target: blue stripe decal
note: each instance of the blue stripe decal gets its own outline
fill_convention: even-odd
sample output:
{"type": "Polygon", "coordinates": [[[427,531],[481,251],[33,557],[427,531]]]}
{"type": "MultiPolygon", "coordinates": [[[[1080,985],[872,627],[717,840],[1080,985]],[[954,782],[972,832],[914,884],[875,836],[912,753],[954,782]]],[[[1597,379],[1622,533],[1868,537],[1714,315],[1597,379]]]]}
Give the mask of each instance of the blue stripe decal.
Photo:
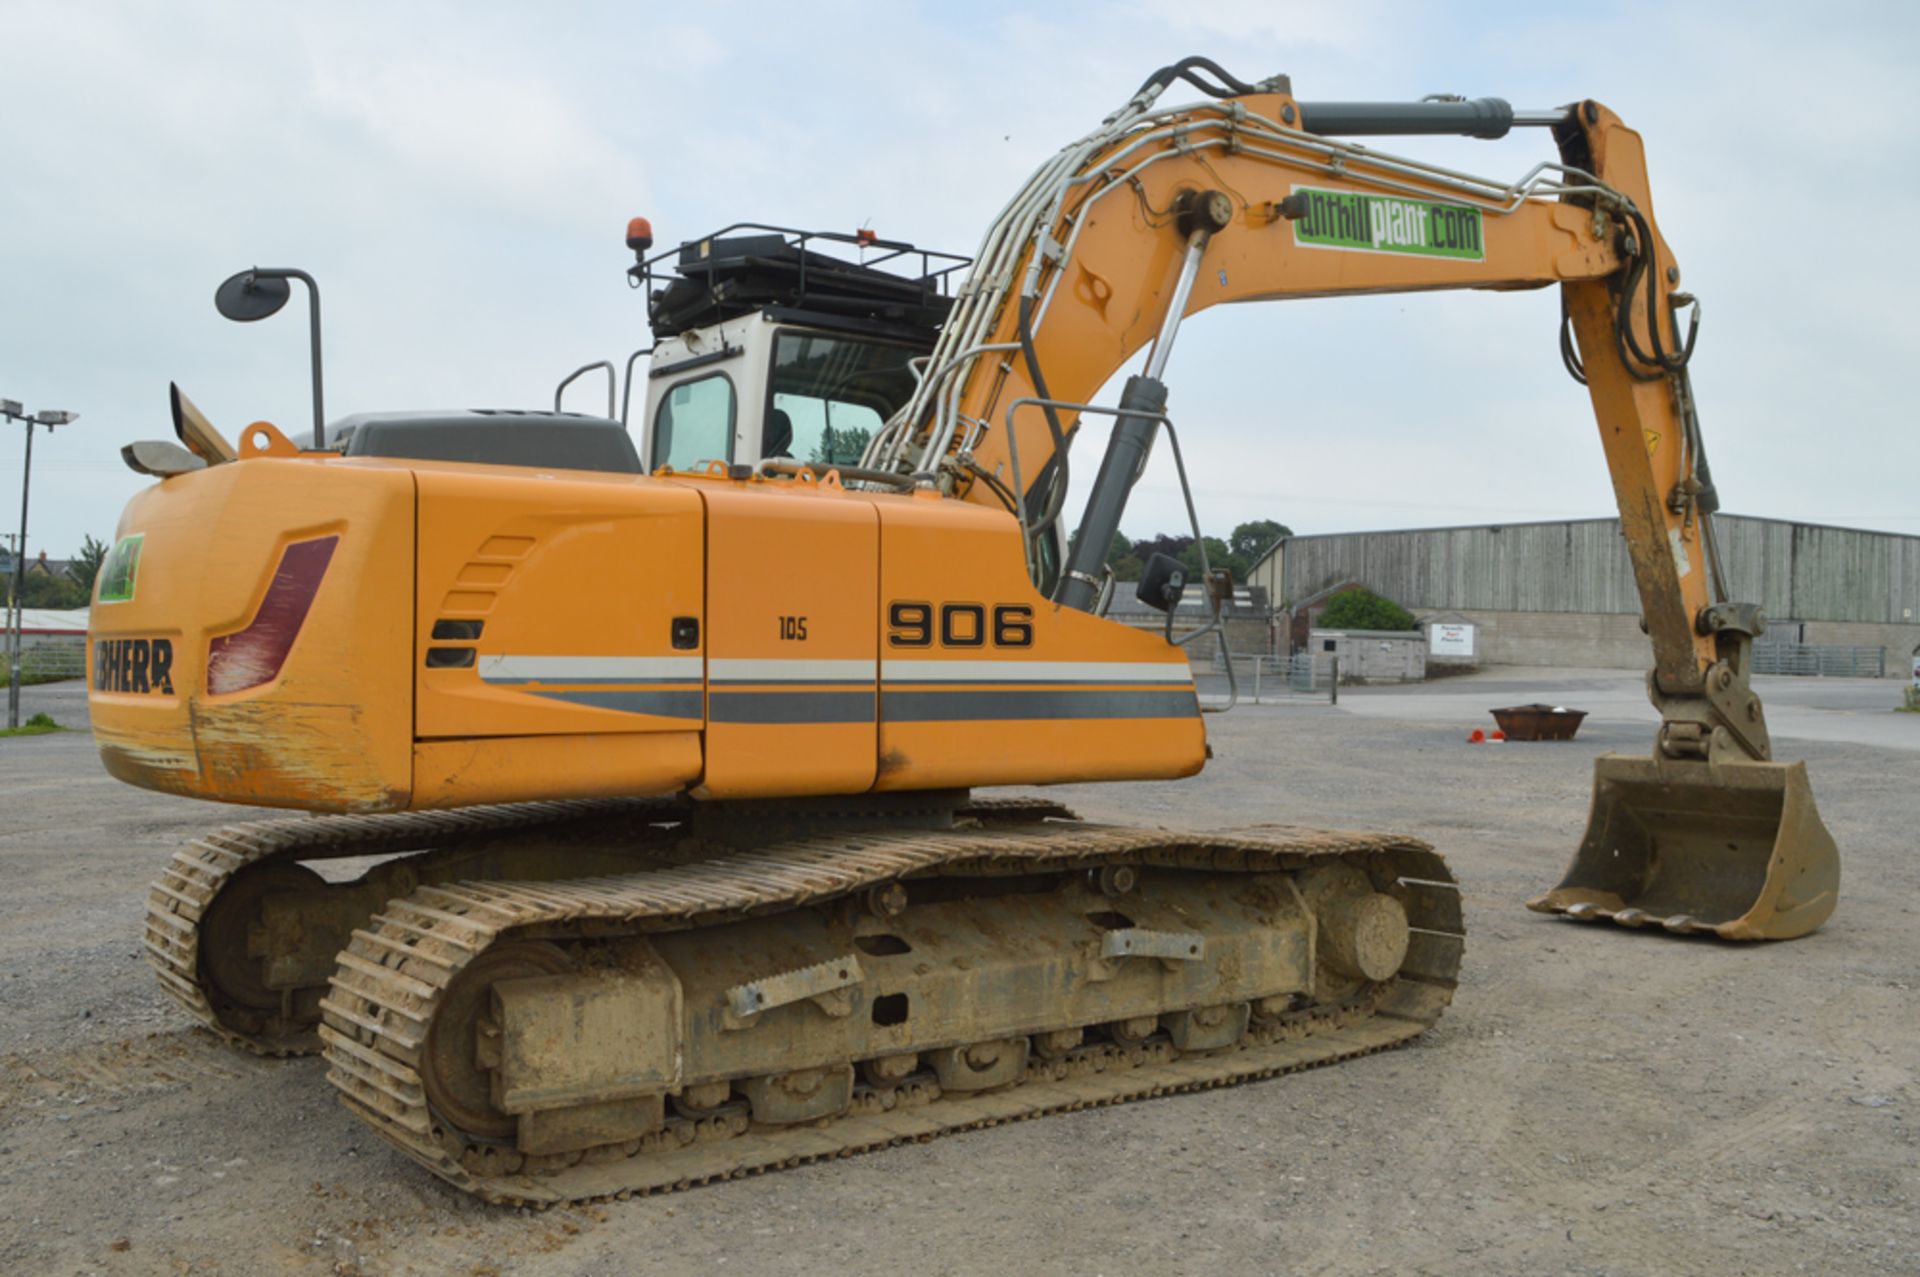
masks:
{"type": "Polygon", "coordinates": [[[685,690],[661,691],[597,691],[531,690],[529,694],[572,704],[636,714],[686,719],[697,723],[703,719],[703,693],[696,687],[685,690]]]}

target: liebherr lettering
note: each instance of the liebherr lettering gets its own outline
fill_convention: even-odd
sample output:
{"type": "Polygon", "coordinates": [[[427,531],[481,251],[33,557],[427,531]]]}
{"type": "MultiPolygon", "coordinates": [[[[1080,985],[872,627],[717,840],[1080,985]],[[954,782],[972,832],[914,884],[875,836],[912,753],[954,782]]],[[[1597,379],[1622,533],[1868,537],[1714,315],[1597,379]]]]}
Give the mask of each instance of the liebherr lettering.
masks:
{"type": "Polygon", "coordinates": [[[135,638],[131,639],[101,639],[94,642],[92,685],[98,691],[143,694],[155,693],[172,695],[171,670],[173,651],[170,640],[163,638],[135,638]]]}

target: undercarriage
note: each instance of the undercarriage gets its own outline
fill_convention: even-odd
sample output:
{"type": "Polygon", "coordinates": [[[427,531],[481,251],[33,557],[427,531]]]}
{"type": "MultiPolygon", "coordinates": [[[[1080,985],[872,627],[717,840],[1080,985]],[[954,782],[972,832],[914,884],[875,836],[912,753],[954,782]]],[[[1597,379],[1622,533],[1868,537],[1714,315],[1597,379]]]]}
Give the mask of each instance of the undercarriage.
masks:
{"type": "Polygon", "coordinates": [[[492,1201],[543,1204],[677,1188],[1033,1116],[1268,1077],[1401,1044],[1434,1023],[1451,997],[1463,944],[1458,894],[1441,859],[1421,843],[1392,836],[1276,826],[1194,834],[1087,824],[1053,803],[933,794],[873,807],[702,808],[664,800],[532,805],[421,815],[279,821],[218,832],[181,853],[153,896],[148,945],[170,991],[231,1042],[267,1054],[307,1052],[323,1039],[331,1080],[351,1110],[404,1152],[451,1182],[492,1201]],[[387,856],[354,881],[327,883],[301,862],[387,856]]]}

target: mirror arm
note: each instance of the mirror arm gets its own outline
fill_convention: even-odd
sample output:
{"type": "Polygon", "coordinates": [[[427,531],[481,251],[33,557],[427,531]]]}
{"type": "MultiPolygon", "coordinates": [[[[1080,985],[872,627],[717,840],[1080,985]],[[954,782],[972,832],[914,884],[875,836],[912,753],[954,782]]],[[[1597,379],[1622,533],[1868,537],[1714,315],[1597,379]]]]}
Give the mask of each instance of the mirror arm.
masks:
{"type": "Polygon", "coordinates": [[[312,385],[313,429],[312,451],[325,450],[325,437],[320,300],[317,283],[306,271],[292,268],[261,268],[257,266],[229,278],[216,293],[216,305],[225,317],[240,322],[250,322],[276,313],[285,303],[288,291],[285,286],[267,291],[265,301],[246,301],[259,293],[258,282],[265,280],[298,280],[305,285],[309,294],[310,334],[310,362],[312,385]]]}

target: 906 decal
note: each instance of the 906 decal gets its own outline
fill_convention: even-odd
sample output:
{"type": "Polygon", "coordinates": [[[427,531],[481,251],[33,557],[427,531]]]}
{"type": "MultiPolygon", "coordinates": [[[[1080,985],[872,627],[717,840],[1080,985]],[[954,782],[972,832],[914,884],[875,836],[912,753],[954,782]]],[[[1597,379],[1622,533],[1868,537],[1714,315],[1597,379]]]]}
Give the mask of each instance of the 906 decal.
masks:
{"type": "Polygon", "coordinates": [[[901,601],[890,604],[888,612],[888,644],[894,647],[919,648],[938,646],[957,648],[989,647],[1026,648],[1033,644],[1032,606],[1011,604],[993,605],[960,602],[939,604],[901,601]]]}

